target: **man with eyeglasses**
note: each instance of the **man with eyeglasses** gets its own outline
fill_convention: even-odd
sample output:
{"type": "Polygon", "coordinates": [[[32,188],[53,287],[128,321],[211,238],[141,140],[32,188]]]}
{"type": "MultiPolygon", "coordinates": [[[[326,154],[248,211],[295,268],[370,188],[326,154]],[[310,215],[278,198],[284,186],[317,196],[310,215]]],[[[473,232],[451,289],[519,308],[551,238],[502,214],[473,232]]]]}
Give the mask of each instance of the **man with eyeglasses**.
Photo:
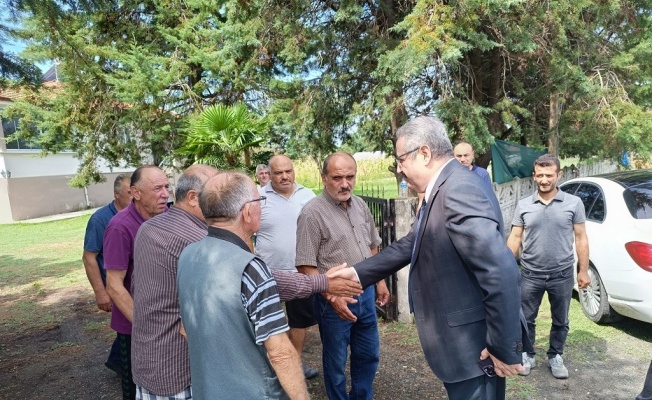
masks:
{"type": "Polygon", "coordinates": [[[199,204],[209,226],[207,237],[186,247],[179,257],[177,281],[181,314],[188,340],[193,396],[198,399],[285,399],[308,399],[309,395],[303,375],[299,356],[285,333],[289,329],[281,305],[277,285],[269,269],[264,262],[253,254],[252,234],[259,229],[262,204],[266,201],[258,192],[252,179],[240,172],[223,172],[208,180],[199,195],[199,204]]]}
{"type": "MultiPolygon", "coordinates": [[[[288,271],[298,273],[295,262],[297,218],[305,204],[314,198],[315,194],[310,190],[296,183],[292,160],[284,155],[275,155],[269,160],[270,182],[259,189],[260,194],[267,198],[266,202],[262,204],[260,228],[256,234],[255,253],[272,269],[288,271]]],[[[285,303],[288,321],[290,328],[288,335],[297,352],[301,357],[305,341],[306,329],[317,323],[313,315],[311,298],[290,300],[285,303]]],[[[302,364],[303,373],[306,379],[312,379],[318,375],[318,370],[302,364]]]]}
{"type": "Polygon", "coordinates": [[[450,400],[505,400],[505,377],[522,372],[522,352],[531,350],[524,317],[520,305],[520,274],[512,253],[506,244],[502,216],[496,196],[480,177],[459,164],[453,157],[453,149],[443,123],[438,118],[421,116],[406,123],[396,132],[397,170],[404,175],[410,188],[425,195],[418,217],[411,232],[376,255],[340,272],[357,275],[364,288],[410,264],[409,285],[410,311],[414,313],[420,340],[426,359],[436,376],[442,380],[450,400]]]}

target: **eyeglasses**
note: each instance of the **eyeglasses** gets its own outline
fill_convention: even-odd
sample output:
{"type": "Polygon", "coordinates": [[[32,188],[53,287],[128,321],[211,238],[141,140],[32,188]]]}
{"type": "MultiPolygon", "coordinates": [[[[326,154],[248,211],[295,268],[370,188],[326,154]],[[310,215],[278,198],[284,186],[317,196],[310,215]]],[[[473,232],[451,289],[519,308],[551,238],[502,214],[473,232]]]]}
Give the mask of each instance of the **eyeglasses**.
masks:
{"type": "Polygon", "coordinates": [[[243,204],[242,208],[244,208],[244,207],[247,203],[251,203],[255,202],[260,201],[261,206],[263,206],[267,203],[266,202],[267,197],[265,196],[260,196],[259,198],[248,201],[243,204]]]}
{"type": "Polygon", "coordinates": [[[415,148],[402,154],[395,157],[396,163],[398,164],[402,164],[406,159],[408,155],[418,150],[422,146],[419,146],[415,148]]]}

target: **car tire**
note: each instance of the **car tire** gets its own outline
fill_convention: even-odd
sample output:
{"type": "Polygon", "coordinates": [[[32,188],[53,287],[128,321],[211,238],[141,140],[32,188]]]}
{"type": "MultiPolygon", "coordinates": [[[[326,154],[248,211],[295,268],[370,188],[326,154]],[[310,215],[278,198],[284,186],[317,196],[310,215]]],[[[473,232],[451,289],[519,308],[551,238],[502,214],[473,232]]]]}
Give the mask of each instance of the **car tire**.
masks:
{"type": "Polygon", "coordinates": [[[615,322],[622,317],[610,307],[608,300],[608,295],[601,279],[597,271],[593,265],[590,265],[588,271],[591,281],[588,287],[584,289],[579,289],[579,299],[584,313],[591,321],[601,324],[615,322]]]}

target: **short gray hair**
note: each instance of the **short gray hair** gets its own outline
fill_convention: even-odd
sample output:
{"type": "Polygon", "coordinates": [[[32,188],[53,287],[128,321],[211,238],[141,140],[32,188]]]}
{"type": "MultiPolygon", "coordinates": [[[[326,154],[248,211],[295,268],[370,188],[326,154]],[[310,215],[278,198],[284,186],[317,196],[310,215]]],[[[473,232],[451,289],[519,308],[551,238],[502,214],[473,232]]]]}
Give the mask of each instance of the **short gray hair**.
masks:
{"type": "Polygon", "coordinates": [[[265,164],[258,164],[256,168],[255,173],[258,174],[261,170],[265,169],[270,170],[269,166],[265,164]]]}
{"type": "MultiPolygon", "coordinates": [[[[423,145],[427,145],[430,149],[435,160],[447,156],[453,156],[453,147],[447,134],[445,125],[439,118],[430,116],[419,116],[409,121],[399,128],[396,133],[397,142],[401,137],[405,137],[404,148],[406,152],[423,145]]],[[[411,157],[416,156],[413,153],[411,157]]]]}
{"type": "Polygon", "coordinates": [[[218,173],[217,169],[211,166],[200,164],[195,164],[186,169],[177,182],[175,193],[175,199],[177,202],[184,201],[190,191],[193,190],[199,194],[206,181],[218,173]]]}
{"type": "Polygon", "coordinates": [[[129,174],[120,174],[118,175],[117,175],[114,181],[114,193],[118,193],[120,191],[122,184],[126,179],[130,185],[131,175],[129,174]]]}
{"type": "Polygon", "coordinates": [[[179,179],[176,186],[175,193],[175,201],[184,201],[189,191],[194,190],[199,193],[204,183],[204,182],[199,176],[195,175],[187,175],[183,174],[179,179]]]}
{"type": "Polygon", "coordinates": [[[205,218],[209,223],[214,220],[229,221],[236,219],[240,213],[244,205],[251,200],[252,190],[255,187],[251,178],[241,172],[231,171],[228,171],[217,174],[221,179],[217,182],[205,185],[199,196],[199,202],[201,210],[205,218]]]}

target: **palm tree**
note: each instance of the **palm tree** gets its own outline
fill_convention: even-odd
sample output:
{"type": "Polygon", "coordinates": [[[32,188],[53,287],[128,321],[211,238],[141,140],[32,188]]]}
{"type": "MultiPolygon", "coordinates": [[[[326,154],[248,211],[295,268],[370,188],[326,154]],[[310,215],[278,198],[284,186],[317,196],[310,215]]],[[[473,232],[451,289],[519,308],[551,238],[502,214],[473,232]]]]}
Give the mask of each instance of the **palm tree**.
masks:
{"type": "Polygon", "coordinates": [[[252,153],[255,148],[267,139],[269,123],[266,117],[261,118],[251,113],[243,103],[239,103],[232,106],[218,105],[210,106],[191,118],[187,135],[183,146],[177,150],[177,154],[187,157],[197,163],[202,163],[212,165],[218,168],[233,169],[244,167],[251,168],[252,153]]]}

